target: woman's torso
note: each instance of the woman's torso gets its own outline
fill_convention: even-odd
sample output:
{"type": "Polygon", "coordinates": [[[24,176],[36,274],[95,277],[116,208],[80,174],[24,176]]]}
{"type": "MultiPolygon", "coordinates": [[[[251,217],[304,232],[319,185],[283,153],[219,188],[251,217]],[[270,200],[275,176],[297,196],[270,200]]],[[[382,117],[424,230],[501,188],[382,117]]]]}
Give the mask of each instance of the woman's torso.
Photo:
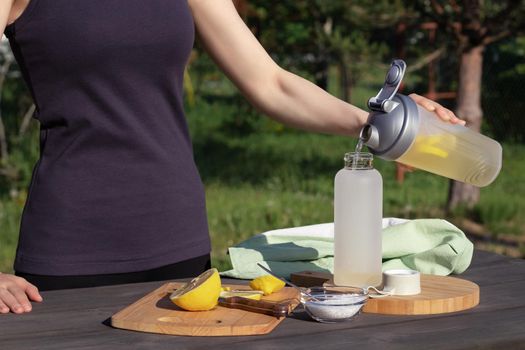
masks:
{"type": "Polygon", "coordinates": [[[184,68],[193,44],[193,24],[186,0],[31,0],[24,12],[5,30],[36,105],[35,117],[41,124],[41,156],[35,167],[23,216],[15,269],[30,273],[55,275],[113,273],[145,270],[207,253],[209,248],[203,189],[193,159],[191,144],[183,110],[182,87],[184,68]]]}

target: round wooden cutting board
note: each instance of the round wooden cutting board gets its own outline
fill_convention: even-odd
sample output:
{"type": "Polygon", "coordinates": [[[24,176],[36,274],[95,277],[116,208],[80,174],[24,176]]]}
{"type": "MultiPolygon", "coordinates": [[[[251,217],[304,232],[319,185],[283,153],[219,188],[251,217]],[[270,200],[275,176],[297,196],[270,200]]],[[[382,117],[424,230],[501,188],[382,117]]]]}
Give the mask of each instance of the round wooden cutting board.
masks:
{"type": "Polygon", "coordinates": [[[412,315],[435,314],[454,312],[468,309],[474,307],[479,304],[479,286],[472,282],[455,277],[427,275],[421,274],[421,294],[410,296],[390,296],[382,298],[370,298],[364,308],[363,312],[372,313],[402,315],[412,315]]]}
{"type": "MultiPolygon", "coordinates": [[[[407,296],[389,296],[381,298],[370,298],[362,310],[367,313],[372,313],[398,315],[414,315],[437,314],[461,311],[472,308],[479,304],[479,286],[473,282],[455,277],[429,275],[421,274],[421,293],[417,295],[407,296]]],[[[330,284],[332,274],[325,273],[306,271],[298,273],[291,274],[291,281],[298,285],[308,287],[317,285],[330,284]]]]}

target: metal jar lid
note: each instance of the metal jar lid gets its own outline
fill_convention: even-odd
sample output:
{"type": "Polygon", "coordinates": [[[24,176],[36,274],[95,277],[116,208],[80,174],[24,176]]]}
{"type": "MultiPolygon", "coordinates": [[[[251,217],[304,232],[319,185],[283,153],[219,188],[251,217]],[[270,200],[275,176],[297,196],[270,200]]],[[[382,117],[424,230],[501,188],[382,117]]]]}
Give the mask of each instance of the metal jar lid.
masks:
{"type": "Polygon", "coordinates": [[[405,61],[400,60],[394,60],[390,69],[386,76],[384,85],[377,96],[370,99],[368,105],[372,111],[369,115],[367,122],[361,131],[360,138],[368,148],[370,152],[379,157],[388,160],[396,160],[405,153],[412,144],[419,129],[419,114],[417,104],[410,98],[400,94],[396,94],[403,77],[406,67],[405,61]]]}

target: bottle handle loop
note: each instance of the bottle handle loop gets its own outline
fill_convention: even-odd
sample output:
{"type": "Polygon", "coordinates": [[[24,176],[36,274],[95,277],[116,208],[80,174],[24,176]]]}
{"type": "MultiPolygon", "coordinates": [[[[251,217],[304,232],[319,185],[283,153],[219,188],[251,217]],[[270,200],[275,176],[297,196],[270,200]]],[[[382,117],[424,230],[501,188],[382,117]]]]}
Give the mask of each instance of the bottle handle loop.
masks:
{"type": "Polygon", "coordinates": [[[374,111],[389,112],[393,110],[399,103],[392,101],[400,86],[406,70],[406,64],[403,60],[397,59],[392,61],[391,67],[387,73],[384,84],[378,95],[369,99],[368,104],[369,109],[374,111]]]}

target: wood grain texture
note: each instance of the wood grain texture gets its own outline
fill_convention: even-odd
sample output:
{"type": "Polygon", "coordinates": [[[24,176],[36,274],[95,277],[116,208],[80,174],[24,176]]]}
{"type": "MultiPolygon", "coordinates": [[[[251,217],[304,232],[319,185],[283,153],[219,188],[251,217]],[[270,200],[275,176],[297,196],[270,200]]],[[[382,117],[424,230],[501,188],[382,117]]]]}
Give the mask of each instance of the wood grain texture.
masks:
{"type": "MultiPolygon", "coordinates": [[[[245,335],[266,334],[272,331],[285,317],[278,318],[262,314],[219,306],[209,311],[193,312],[182,310],[172,303],[168,296],[183,284],[173,282],[165,284],[117,313],[110,318],[112,327],[152,333],[193,336],[228,336],[245,335]]],[[[269,296],[265,296],[262,300],[273,301],[294,300],[293,308],[299,304],[298,292],[291,288],[283,288],[282,290],[269,296]]],[[[244,285],[224,285],[236,289],[251,290],[244,285]]]]}
{"type": "MultiPolygon", "coordinates": [[[[439,349],[455,350],[476,349],[525,349],[525,299],[522,294],[525,289],[525,259],[514,259],[491,253],[475,250],[471,266],[460,277],[474,282],[481,287],[480,304],[476,307],[462,312],[430,315],[387,315],[363,313],[350,323],[322,324],[311,320],[302,308],[298,307],[293,314],[285,319],[269,334],[255,336],[205,337],[174,336],[117,329],[110,326],[109,317],[169,281],[150,282],[122,285],[43,292],[44,302],[34,303],[32,312],[24,315],[0,314],[0,349],[19,350],[91,350],[95,349],[122,350],[156,350],[225,348],[229,350],[282,349],[294,350],[317,349],[327,350],[352,349],[368,350],[385,349],[391,350],[422,349],[428,350],[439,349]]],[[[222,278],[224,284],[248,284],[244,281],[222,278]]]]}
{"type": "MultiPolygon", "coordinates": [[[[419,295],[405,296],[390,296],[382,298],[370,298],[362,310],[366,313],[374,313],[390,315],[415,315],[438,314],[461,311],[476,307],[479,303],[479,286],[472,282],[459,278],[447,276],[438,276],[421,274],[421,287],[422,291],[419,295]]],[[[292,282],[301,286],[309,286],[329,284],[333,275],[326,273],[304,271],[296,274],[292,274],[291,278],[292,282]]]]}

